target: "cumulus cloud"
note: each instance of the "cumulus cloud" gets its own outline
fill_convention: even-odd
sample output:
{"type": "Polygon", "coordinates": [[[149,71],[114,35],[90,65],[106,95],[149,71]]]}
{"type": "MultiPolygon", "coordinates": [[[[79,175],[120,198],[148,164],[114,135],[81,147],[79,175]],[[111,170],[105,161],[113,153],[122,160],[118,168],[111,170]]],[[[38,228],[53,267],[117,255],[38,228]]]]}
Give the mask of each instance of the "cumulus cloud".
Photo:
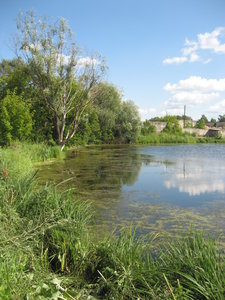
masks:
{"type": "Polygon", "coordinates": [[[217,53],[221,53],[225,54],[225,43],[222,43],[219,39],[220,37],[225,36],[225,27],[219,27],[217,28],[211,32],[207,32],[203,34],[198,34],[198,39],[199,47],[202,49],[209,49],[213,50],[213,52],[217,53]]]}
{"type": "Polygon", "coordinates": [[[200,56],[195,52],[198,50],[198,43],[194,41],[189,41],[191,40],[187,39],[185,41],[185,46],[181,51],[183,55],[181,56],[169,58],[164,59],[163,62],[165,64],[181,64],[185,62],[191,62],[189,63],[195,62],[200,60],[200,56]]]}
{"type": "Polygon", "coordinates": [[[184,80],[180,80],[179,82],[174,84],[168,83],[164,86],[164,90],[171,92],[181,91],[185,90],[206,92],[207,91],[215,91],[213,92],[221,91],[225,91],[225,78],[219,79],[209,79],[203,78],[199,76],[190,76],[190,77],[184,80]]]}
{"type": "Polygon", "coordinates": [[[204,93],[193,91],[194,92],[180,91],[182,92],[175,93],[170,99],[167,103],[168,104],[171,106],[182,106],[187,103],[190,105],[196,105],[202,104],[209,101],[219,97],[221,95],[218,93],[204,93]]]}
{"type": "Polygon", "coordinates": [[[190,55],[194,53],[198,50],[198,43],[194,41],[190,41],[187,37],[185,40],[185,48],[182,49],[182,52],[184,56],[186,56],[190,55]]]}
{"type": "MultiPolygon", "coordinates": [[[[188,105],[190,107],[196,106],[208,103],[217,99],[221,96],[221,93],[225,91],[225,78],[219,79],[208,79],[197,76],[190,76],[188,79],[181,80],[176,83],[168,83],[164,86],[164,90],[171,94],[168,100],[164,102],[164,106],[168,114],[175,111],[182,113],[183,107],[184,105],[188,105]]],[[[224,103],[219,102],[217,106],[211,106],[211,111],[218,111],[218,106],[224,103]]]]}
{"type": "Polygon", "coordinates": [[[222,100],[213,105],[210,106],[208,110],[209,112],[214,113],[221,114],[225,114],[225,99],[223,100],[222,100]]]}
{"type": "Polygon", "coordinates": [[[221,42],[221,38],[225,36],[225,27],[217,27],[211,32],[199,33],[196,40],[192,41],[187,38],[185,39],[184,48],[181,49],[182,55],[182,56],[167,58],[163,60],[164,65],[165,64],[181,64],[185,62],[193,63],[194,62],[199,61],[205,64],[209,63],[212,59],[201,59],[199,52],[201,52],[207,50],[211,50],[215,53],[218,53],[225,54],[225,43],[221,42]]]}

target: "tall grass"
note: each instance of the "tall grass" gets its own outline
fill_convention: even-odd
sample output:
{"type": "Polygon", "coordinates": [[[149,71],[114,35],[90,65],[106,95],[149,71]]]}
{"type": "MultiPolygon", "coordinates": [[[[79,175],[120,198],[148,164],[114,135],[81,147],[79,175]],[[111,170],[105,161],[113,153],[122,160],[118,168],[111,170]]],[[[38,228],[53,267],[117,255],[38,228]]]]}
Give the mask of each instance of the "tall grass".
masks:
{"type": "Polygon", "coordinates": [[[157,262],[162,274],[165,273],[171,285],[175,285],[178,279],[180,283],[188,293],[190,299],[225,299],[225,264],[224,255],[218,249],[216,245],[216,240],[205,237],[203,233],[190,232],[190,234],[181,241],[176,241],[176,243],[170,243],[166,249],[161,254],[157,262]]]}
{"type": "Polygon", "coordinates": [[[18,145],[18,147],[0,150],[1,159],[0,166],[0,234],[1,238],[0,245],[0,299],[22,299],[26,297],[30,299],[36,299],[41,296],[44,299],[50,299],[55,295],[55,299],[61,295],[61,298],[65,296],[63,289],[59,290],[58,282],[64,280],[63,274],[70,262],[71,257],[70,253],[73,249],[73,257],[75,257],[79,244],[83,244],[81,240],[85,240],[86,232],[86,228],[91,219],[91,214],[88,204],[79,202],[71,197],[71,191],[66,191],[60,194],[54,185],[38,186],[33,166],[33,161],[36,161],[37,156],[32,156],[33,149],[37,149],[39,147],[29,146],[30,147],[18,145]],[[52,280],[57,276],[58,280],[57,285],[52,280]]]}

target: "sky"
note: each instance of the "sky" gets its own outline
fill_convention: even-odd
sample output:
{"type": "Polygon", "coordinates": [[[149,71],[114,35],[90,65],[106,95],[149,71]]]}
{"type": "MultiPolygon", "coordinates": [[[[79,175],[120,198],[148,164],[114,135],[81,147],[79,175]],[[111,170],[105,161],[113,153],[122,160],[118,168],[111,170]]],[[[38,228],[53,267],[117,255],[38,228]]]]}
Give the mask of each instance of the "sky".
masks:
{"type": "Polygon", "coordinates": [[[216,118],[220,115],[225,114],[225,0],[44,0],[0,0],[0,60],[4,58],[11,59],[14,55],[11,40],[16,31],[16,18],[19,12],[25,12],[31,9],[39,16],[44,16],[56,18],[61,17],[65,18],[74,33],[74,41],[87,53],[99,53],[105,58],[108,69],[105,79],[116,86],[122,91],[124,100],[133,100],[138,107],[143,120],[156,116],[162,116],[168,114],[182,114],[186,104],[186,114],[197,120],[203,113],[209,118],[216,118]]]}

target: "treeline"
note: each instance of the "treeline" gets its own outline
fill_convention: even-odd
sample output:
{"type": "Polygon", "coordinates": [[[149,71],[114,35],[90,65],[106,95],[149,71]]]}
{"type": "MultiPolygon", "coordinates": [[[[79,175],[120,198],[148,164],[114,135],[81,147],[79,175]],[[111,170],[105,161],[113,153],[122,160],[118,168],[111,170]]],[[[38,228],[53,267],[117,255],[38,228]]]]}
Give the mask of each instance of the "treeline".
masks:
{"type": "Polygon", "coordinates": [[[3,59],[0,64],[0,142],[1,146],[9,145],[13,140],[31,140],[37,142],[46,142],[60,145],[63,149],[65,145],[93,143],[130,143],[136,141],[141,125],[139,114],[137,108],[132,101],[123,101],[121,92],[115,86],[104,81],[104,76],[106,68],[104,60],[100,55],[85,56],[73,41],[71,31],[64,19],[59,19],[55,24],[50,24],[43,18],[36,18],[33,12],[28,12],[24,16],[20,16],[17,21],[17,41],[15,45],[16,57],[10,60],[3,59]]]}

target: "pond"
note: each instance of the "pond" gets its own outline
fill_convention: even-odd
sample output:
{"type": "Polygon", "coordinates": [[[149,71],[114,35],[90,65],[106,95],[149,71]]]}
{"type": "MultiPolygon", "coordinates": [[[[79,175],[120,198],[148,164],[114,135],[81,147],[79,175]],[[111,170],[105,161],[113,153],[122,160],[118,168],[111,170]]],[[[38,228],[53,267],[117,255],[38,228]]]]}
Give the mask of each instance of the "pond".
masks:
{"type": "Polygon", "coordinates": [[[63,186],[68,187],[74,187],[74,195],[79,197],[83,200],[90,200],[93,208],[96,225],[100,231],[107,231],[120,228],[132,224],[137,227],[138,234],[159,232],[163,236],[171,236],[178,235],[188,230],[192,226],[214,234],[225,233],[225,145],[209,144],[201,145],[141,146],[105,146],[87,147],[77,152],[70,151],[66,159],[43,165],[39,171],[39,175],[42,180],[52,180],[59,182],[71,178],[63,186]]]}

